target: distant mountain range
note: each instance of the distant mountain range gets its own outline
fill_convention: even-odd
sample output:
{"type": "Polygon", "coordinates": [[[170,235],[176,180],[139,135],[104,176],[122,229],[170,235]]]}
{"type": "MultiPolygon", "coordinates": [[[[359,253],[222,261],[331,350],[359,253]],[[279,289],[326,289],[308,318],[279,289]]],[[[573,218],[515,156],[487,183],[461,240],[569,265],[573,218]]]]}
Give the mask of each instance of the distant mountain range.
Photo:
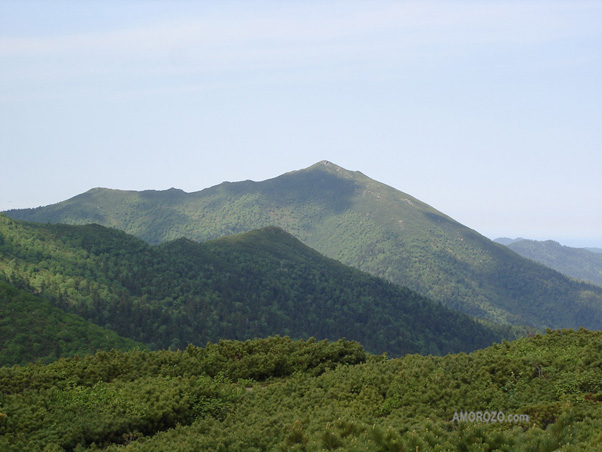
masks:
{"type": "Polygon", "coordinates": [[[494,242],[499,243],[503,245],[507,246],[515,242],[525,240],[525,239],[521,237],[517,238],[500,237],[500,238],[495,239],[494,242]]]}
{"type": "Polygon", "coordinates": [[[13,218],[37,222],[80,224],[96,223],[125,231],[154,245],[183,237],[199,242],[270,226],[282,228],[322,254],[402,286],[406,286],[431,299],[474,316],[500,323],[558,328],[602,328],[602,288],[572,280],[553,270],[520,256],[506,247],[495,243],[426,204],[404,193],[371,179],[359,172],[349,171],[324,160],[304,170],[295,171],[261,182],[228,182],[194,193],[177,190],[135,192],[97,188],[60,203],[35,209],[13,210],[5,213],[13,218]]]}
{"type": "MultiPolygon", "coordinates": [[[[40,350],[38,357],[55,357],[83,350],[64,343],[77,336],[76,342],[99,336],[102,329],[111,330],[112,347],[131,348],[142,343],[151,348],[184,348],[190,343],[198,345],[228,339],[244,340],[277,334],[306,339],[311,337],[334,340],[344,337],[360,341],[371,351],[399,355],[407,353],[440,354],[478,349],[512,336],[510,329],[489,327],[463,314],[435,303],[418,294],[322,256],[281,229],[273,227],[202,243],[181,239],[154,246],[121,231],[96,225],[79,226],[25,223],[0,215],[0,286],[16,302],[0,304],[2,313],[0,355],[18,357],[16,350],[29,344],[52,343],[56,350],[40,350]],[[36,325],[50,323],[49,333],[35,332],[36,325]],[[119,342],[115,333],[132,340],[119,342]],[[17,319],[21,319],[20,328],[13,328],[17,319]],[[76,326],[80,334],[71,332],[76,326]]],[[[97,348],[106,348],[110,343],[108,339],[97,343],[97,348]]]]}
{"type": "Polygon", "coordinates": [[[594,253],[602,253],[602,248],[588,247],[584,247],[586,248],[581,248],[594,253]]]}
{"type": "Polygon", "coordinates": [[[494,241],[505,245],[522,256],[533,260],[556,270],[568,276],[602,286],[602,253],[595,248],[575,248],[562,245],[552,240],[542,241],[529,240],[521,238],[513,239],[503,238],[499,238],[494,241]]]}

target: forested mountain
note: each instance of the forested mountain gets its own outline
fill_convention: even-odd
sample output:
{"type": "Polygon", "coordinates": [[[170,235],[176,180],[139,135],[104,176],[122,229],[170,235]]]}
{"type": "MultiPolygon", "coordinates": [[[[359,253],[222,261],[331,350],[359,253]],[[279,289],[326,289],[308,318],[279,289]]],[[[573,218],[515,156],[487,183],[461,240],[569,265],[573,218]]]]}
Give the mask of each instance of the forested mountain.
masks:
{"type": "Polygon", "coordinates": [[[275,337],[244,342],[225,341],[202,348],[190,346],[183,351],[132,352],[100,352],[93,356],[63,359],[48,365],[0,368],[0,450],[7,452],[78,451],[132,452],[161,451],[179,452],[320,451],[329,450],[350,451],[599,451],[602,447],[602,332],[564,330],[496,345],[471,353],[440,357],[412,355],[390,360],[365,353],[360,344],[341,340],[334,343],[309,341],[305,342],[275,337]]]}
{"type": "Polygon", "coordinates": [[[496,242],[504,244],[514,251],[522,256],[533,260],[556,270],[568,276],[602,286],[602,253],[600,253],[583,248],[575,248],[561,245],[557,242],[551,240],[543,241],[539,241],[523,239],[516,239],[509,242],[501,242],[505,239],[495,239],[496,242]]]}
{"type": "Polygon", "coordinates": [[[23,364],[36,361],[47,363],[62,357],[78,354],[94,353],[98,350],[128,350],[136,348],[146,349],[145,345],[118,336],[115,332],[100,327],[52,305],[48,300],[25,291],[17,289],[8,283],[0,280],[0,366],[15,364],[23,364]]]}
{"type": "Polygon", "coordinates": [[[277,334],[306,339],[310,337],[336,339],[343,337],[360,341],[372,352],[443,354],[460,350],[467,351],[486,346],[509,334],[509,329],[492,329],[464,315],[433,302],[414,292],[364,273],[321,255],[279,228],[273,227],[203,243],[182,239],[154,246],[121,231],[96,225],[81,226],[25,223],[0,215],[0,277],[21,289],[43,295],[60,308],[78,315],[96,324],[154,348],[183,347],[190,343],[198,345],[222,339],[247,339],[277,334]]]}
{"type": "Polygon", "coordinates": [[[518,255],[507,248],[491,241],[417,199],[356,172],[346,170],[324,160],[310,167],[261,182],[248,181],[222,184],[192,194],[177,190],[141,192],[95,189],[64,202],[45,207],[7,212],[9,216],[30,221],[79,224],[97,223],[123,230],[154,244],[184,237],[198,242],[273,225],[281,227],[324,255],[409,288],[455,309],[496,322],[547,327],[575,327],[602,328],[602,289],[573,281],[558,273],[518,255]]]}
{"type": "Polygon", "coordinates": [[[598,253],[602,253],[602,248],[590,247],[585,247],[587,248],[582,248],[584,249],[591,252],[598,253]]]}

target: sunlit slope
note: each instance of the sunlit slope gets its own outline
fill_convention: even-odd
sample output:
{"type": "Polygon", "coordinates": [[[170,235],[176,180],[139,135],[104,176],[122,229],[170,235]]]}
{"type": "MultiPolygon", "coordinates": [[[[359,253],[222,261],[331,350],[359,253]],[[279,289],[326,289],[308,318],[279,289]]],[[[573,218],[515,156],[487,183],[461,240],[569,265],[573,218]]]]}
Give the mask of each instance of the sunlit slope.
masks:
{"type": "Polygon", "coordinates": [[[502,245],[496,244],[426,204],[404,193],[371,179],[359,172],[351,172],[326,161],[262,182],[225,183],[199,192],[187,193],[178,190],[134,192],[95,189],[59,204],[31,210],[9,211],[10,216],[31,221],[79,223],[95,222],[122,229],[151,243],[157,243],[181,237],[202,241],[272,225],[279,226],[325,255],[398,284],[405,285],[435,300],[473,315],[503,323],[526,324],[541,327],[585,327],[597,329],[602,327],[602,289],[573,281],[556,272],[521,257],[502,245]]]}
{"type": "Polygon", "coordinates": [[[300,338],[337,339],[341,337],[362,341],[370,351],[395,355],[407,353],[443,354],[456,351],[471,351],[501,340],[500,329],[493,330],[463,314],[437,304],[410,290],[385,281],[321,255],[281,229],[272,227],[202,243],[182,239],[154,246],[121,231],[96,225],[59,225],[18,222],[0,214],[0,278],[31,292],[42,294],[59,307],[153,348],[184,347],[190,343],[200,345],[225,339],[249,339],[277,334],[300,338]]]}

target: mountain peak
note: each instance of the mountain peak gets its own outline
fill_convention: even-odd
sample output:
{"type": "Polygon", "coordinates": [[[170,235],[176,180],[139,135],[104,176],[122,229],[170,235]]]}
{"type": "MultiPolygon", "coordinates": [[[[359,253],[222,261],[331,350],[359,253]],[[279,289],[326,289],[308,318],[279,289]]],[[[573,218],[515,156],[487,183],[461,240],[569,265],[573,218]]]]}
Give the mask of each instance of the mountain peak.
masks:
{"type": "Polygon", "coordinates": [[[339,166],[327,160],[323,160],[317,163],[319,165],[329,166],[333,166],[339,168],[340,168],[339,166]]]}
{"type": "MultiPolygon", "coordinates": [[[[424,295],[470,314],[501,323],[519,323],[545,327],[587,327],[599,329],[602,324],[602,312],[593,309],[594,303],[602,302],[602,291],[570,281],[564,276],[492,243],[484,237],[421,201],[356,171],[349,171],[327,160],[322,160],[305,169],[295,170],[265,181],[225,183],[186,195],[174,190],[159,193],[115,191],[81,195],[65,202],[43,208],[8,212],[12,218],[40,222],[81,224],[96,223],[126,231],[153,244],[184,237],[200,242],[271,226],[278,226],[305,244],[326,256],[418,291],[424,295]]],[[[272,241],[273,247],[286,249],[287,237],[270,230],[261,237],[262,243],[272,241]]]]}
{"type": "Polygon", "coordinates": [[[310,170],[319,169],[331,171],[353,173],[359,173],[359,171],[352,171],[338,165],[337,164],[327,160],[322,160],[306,168],[306,170],[310,170]]]}
{"type": "Polygon", "coordinates": [[[314,164],[307,168],[308,170],[317,169],[325,169],[339,171],[343,170],[344,171],[349,171],[344,168],[343,168],[336,164],[327,160],[323,160],[314,164]]]}
{"type": "Polygon", "coordinates": [[[351,178],[355,178],[358,176],[362,176],[365,178],[367,177],[359,171],[355,171],[349,170],[334,163],[330,161],[326,160],[322,160],[301,171],[321,171],[336,175],[347,179],[351,178]]]}

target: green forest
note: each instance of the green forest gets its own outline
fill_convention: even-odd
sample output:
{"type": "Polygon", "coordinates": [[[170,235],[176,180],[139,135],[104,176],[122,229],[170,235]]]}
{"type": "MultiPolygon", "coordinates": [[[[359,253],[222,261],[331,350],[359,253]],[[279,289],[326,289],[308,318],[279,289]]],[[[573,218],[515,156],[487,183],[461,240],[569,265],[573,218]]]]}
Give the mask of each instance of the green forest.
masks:
{"type": "Polygon", "coordinates": [[[469,354],[452,354],[440,357],[411,354],[395,359],[367,353],[359,343],[351,341],[297,341],[278,336],[241,342],[225,340],[202,347],[188,346],[184,350],[144,351],[112,351],[61,359],[52,363],[0,368],[0,450],[7,452],[92,451],[118,452],[151,451],[193,452],[198,451],[498,451],[594,451],[602,449],[602,332],[555,330],[511,342],[505,341],[469,354]],[[493,413],[496,422],[469,421],[473,418],[490,419],[493,413]]]}
{"type": "Polygon", "coordinates": [[[113,331],[100,327],[74,314],[68,313],[54,305],[46,299],[16,288],[0,280],[0,366],[10,365],[18,363],[25,364],[31,362],[49,363],[59,358],[81,354],[93,353],[99,350],[119,349],[117,350],[147,349],[146,345],[119,336],[113,331]]]}
{"type": "Polygon", "coordinates": [[[564,246],[552,240],[540,241],[521,239],[516,239],[505,245],[522,256],[533,260],[556,270],[570,277],[581,280],[590,282],[598,286],[602,286],[602,253],[587,250],[587,249],[564,246]]]}
{"type": "Polygon", "coordinates": [[[111,210],[100,210],[107,191],[99,189],[51,209],[58,216],[67,215],[72,223],[83,223],[77,209],[94,216],[94,224],[31,223],[0,214],[0,452],[282,451],[596,451],[602,449],[602,331],[602,288],[571,280],[491,242],[417,200],[358,174],[323,164],[262,183],[223,184],[195,195],[177,191],[116,193],[128,202],[114,202],[111,210]],[[315,244],[318,252],[302,242],[315,244]]]}
{"type": "MultiPolygon", "coordinates": [[[[184,348],[189,344],[200,345],[225,339],[245,340],[277,334],[298,339],[314,338],[335,340],[343,337],[360,342],[370,352],[399,356],[406,353],[443,354],[462,351],[468,352],[517,335],[522,330],[485,324],[437,304],[406,288],[397,286],[324,257],[282,230],[273,227],[203,243],[182,239],[155,246],[117,230],[95,225],[80,226],[25,223],[0,215],[0,277],[16,289],[33,293],[44,307],[47,300],[55,307],[112,332],[153,349],[184,348]]],[[[2,355],[3,364],[26,363],[30,354],[19,360],[17,351],[26,346],[21,339],[28,331],[18,331],[22,336],[0,338],[0,344],[8,348],[2,355]]],[[[56,331],[57,346],[50,350],[39,348],[39,358],[50,359],[78,351],[56,331]]],[[[27,328],[27,320],[16,323],[11,317],[27,312],[6,312],[5,324],[27,328]]],[[[38,343],[49,341],[40,337],[38,343]]]]}
{"type": "Polygon", "coordinates": [[[153,244],[169,242],[183,237],[200,242],[271,226],[278,226],[322,254],[345,264],[413,290],[430,299],[473,316],[500,324],[527,325],[537,328],[602,328],[602,288],[571,279],[551,269],[525,258],[490,240],[419,200],[355,171],[349,171],[329,162],[320,162],[310,167],[261,182],[227,182],[193,193],[175,189],[160,191],[149,190],[138,192],[97,188],[60,203],[34,209],[12,210],[5,213],[12,218],[28,221],[77,224],[95,223],[122,230],[153,244]]]}

